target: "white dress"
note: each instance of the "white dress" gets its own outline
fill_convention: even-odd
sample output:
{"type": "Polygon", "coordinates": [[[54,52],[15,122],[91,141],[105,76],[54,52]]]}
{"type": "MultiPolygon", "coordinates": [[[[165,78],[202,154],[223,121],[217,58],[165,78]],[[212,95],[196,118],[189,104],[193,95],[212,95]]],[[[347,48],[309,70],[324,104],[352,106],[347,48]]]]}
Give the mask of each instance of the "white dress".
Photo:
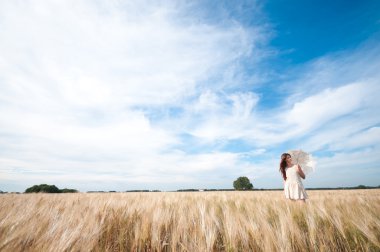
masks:
{"type": "Polygon", "coordinates": [[[301,180],[301,178],[297,171],[296,165],[292,166],[285,169],[287,179],[286,179],[285,183],[284,188],[285,197],[288,199],[292,199],[296,200],[301,199],[307,199],[308,197],[301,180]]]}

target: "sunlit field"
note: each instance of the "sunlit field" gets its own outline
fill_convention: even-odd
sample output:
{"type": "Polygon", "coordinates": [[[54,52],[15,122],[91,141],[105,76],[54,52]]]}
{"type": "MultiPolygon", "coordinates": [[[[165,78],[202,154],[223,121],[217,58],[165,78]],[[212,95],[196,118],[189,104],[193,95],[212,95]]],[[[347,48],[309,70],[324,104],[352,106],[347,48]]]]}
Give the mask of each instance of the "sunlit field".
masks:
{"type": "Polygon", "coordinates": [[[348,190],[346,191],[308,191],[310,199],[306,204],[288,202],[283,197],[283,193],[279,191],[228,192],[157,192],[153,193],[49,194],[8,194],[0,195],[0,251],[380,251],[380,190],[348,190]]]}

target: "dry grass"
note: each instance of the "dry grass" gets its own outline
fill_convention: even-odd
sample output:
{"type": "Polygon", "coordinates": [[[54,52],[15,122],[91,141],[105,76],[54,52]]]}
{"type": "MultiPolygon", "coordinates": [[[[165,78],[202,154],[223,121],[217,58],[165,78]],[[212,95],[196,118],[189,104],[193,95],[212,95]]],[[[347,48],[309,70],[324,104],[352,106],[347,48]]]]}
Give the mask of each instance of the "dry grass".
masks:
{"type": "Polygon", "coordinates": [[[305,205],[284,200],[282,192],[245,192],[127,193],[93,194],[44,194],[0,195],[0,251],[380,251],[380,190],[355,190],[351,191],[309,191],[310,200],[305,205]]]}

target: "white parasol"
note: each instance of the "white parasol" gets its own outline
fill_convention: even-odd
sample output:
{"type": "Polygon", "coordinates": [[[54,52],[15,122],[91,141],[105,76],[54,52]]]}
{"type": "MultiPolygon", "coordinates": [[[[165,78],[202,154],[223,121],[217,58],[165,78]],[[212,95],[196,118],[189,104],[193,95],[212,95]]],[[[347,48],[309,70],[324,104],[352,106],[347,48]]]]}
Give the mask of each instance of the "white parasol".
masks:
{"type": "Polygon", "coordinates": [[[300,165],[301,168],[305,174],[309,174],[314,171],[316,166],[316,162],[312,156],[312,155],[308,153],[301,150],[291,150],[287,152],[291,155],[293,163],[297,165],[300,165]]]}

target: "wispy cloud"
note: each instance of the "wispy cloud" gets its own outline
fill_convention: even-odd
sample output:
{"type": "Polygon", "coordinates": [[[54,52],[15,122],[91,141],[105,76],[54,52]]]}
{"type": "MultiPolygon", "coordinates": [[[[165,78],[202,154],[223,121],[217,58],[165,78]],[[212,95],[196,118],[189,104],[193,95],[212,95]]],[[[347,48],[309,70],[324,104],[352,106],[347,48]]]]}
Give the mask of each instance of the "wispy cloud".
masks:
{"type": "MultiPolygon", "coordinates": [[[[42,3],[31,1],[22,3],[3,2],[1,7],[0,22],[2,29],[0,47],[2,57],[0,61],[1,89],[0,99],[2,146],[7,146],[3,149],[2,172],[5,177],[10,176],[7,171],[13,167],[22,167],[35,173],[38,178],[54,179],[46,170],[59,172],[58,178],[64,179],[63,172],[68,178],[76,176],[75,169],[87,174],[83,181],[99,174],[106,179],[100,171],[122,177],[131,180],[140,176],[156,176],[163,171],[172,171],[174,177],[188,169],[194,170],[193,174],[200,170],[212,170],[219,166],[216,160],[225,160],[230,154],[220,154],[216,159],[203,154],[194,157],[174,151],[170,147],[179,143],[178,132],[169,127],[157,127],[155,120],[146,113],[151,109],[164,111],[176,106],[184,107],[205,88],[212,90],[229,86],[221,72],[226,72],[231,82],[235,73],[239,73],[238,62],[240,58],[249,56],[255,50],[255,45],[265,37],[261,32],[249,32],[237,22],[226,20],[222,25],[204,22],[201,17],[187,15],[187,8],[194,10],[196,6],[170,2],[164,4],[151,2],[109,2],[105,3],[86,1],[42,3]]],[[[16,170],[14,180],[19,175],[30,178],[31,174],[16,170]]],[[[199,109],[205,105],[200,100],[199,109]]],[[[230,95],[231,100],[240,99],[230,95]]],[[[206,111],[197,111],[203,116],[206,111]]],[[[165,181],[174,179],[169,176],[165,181]]]]}

